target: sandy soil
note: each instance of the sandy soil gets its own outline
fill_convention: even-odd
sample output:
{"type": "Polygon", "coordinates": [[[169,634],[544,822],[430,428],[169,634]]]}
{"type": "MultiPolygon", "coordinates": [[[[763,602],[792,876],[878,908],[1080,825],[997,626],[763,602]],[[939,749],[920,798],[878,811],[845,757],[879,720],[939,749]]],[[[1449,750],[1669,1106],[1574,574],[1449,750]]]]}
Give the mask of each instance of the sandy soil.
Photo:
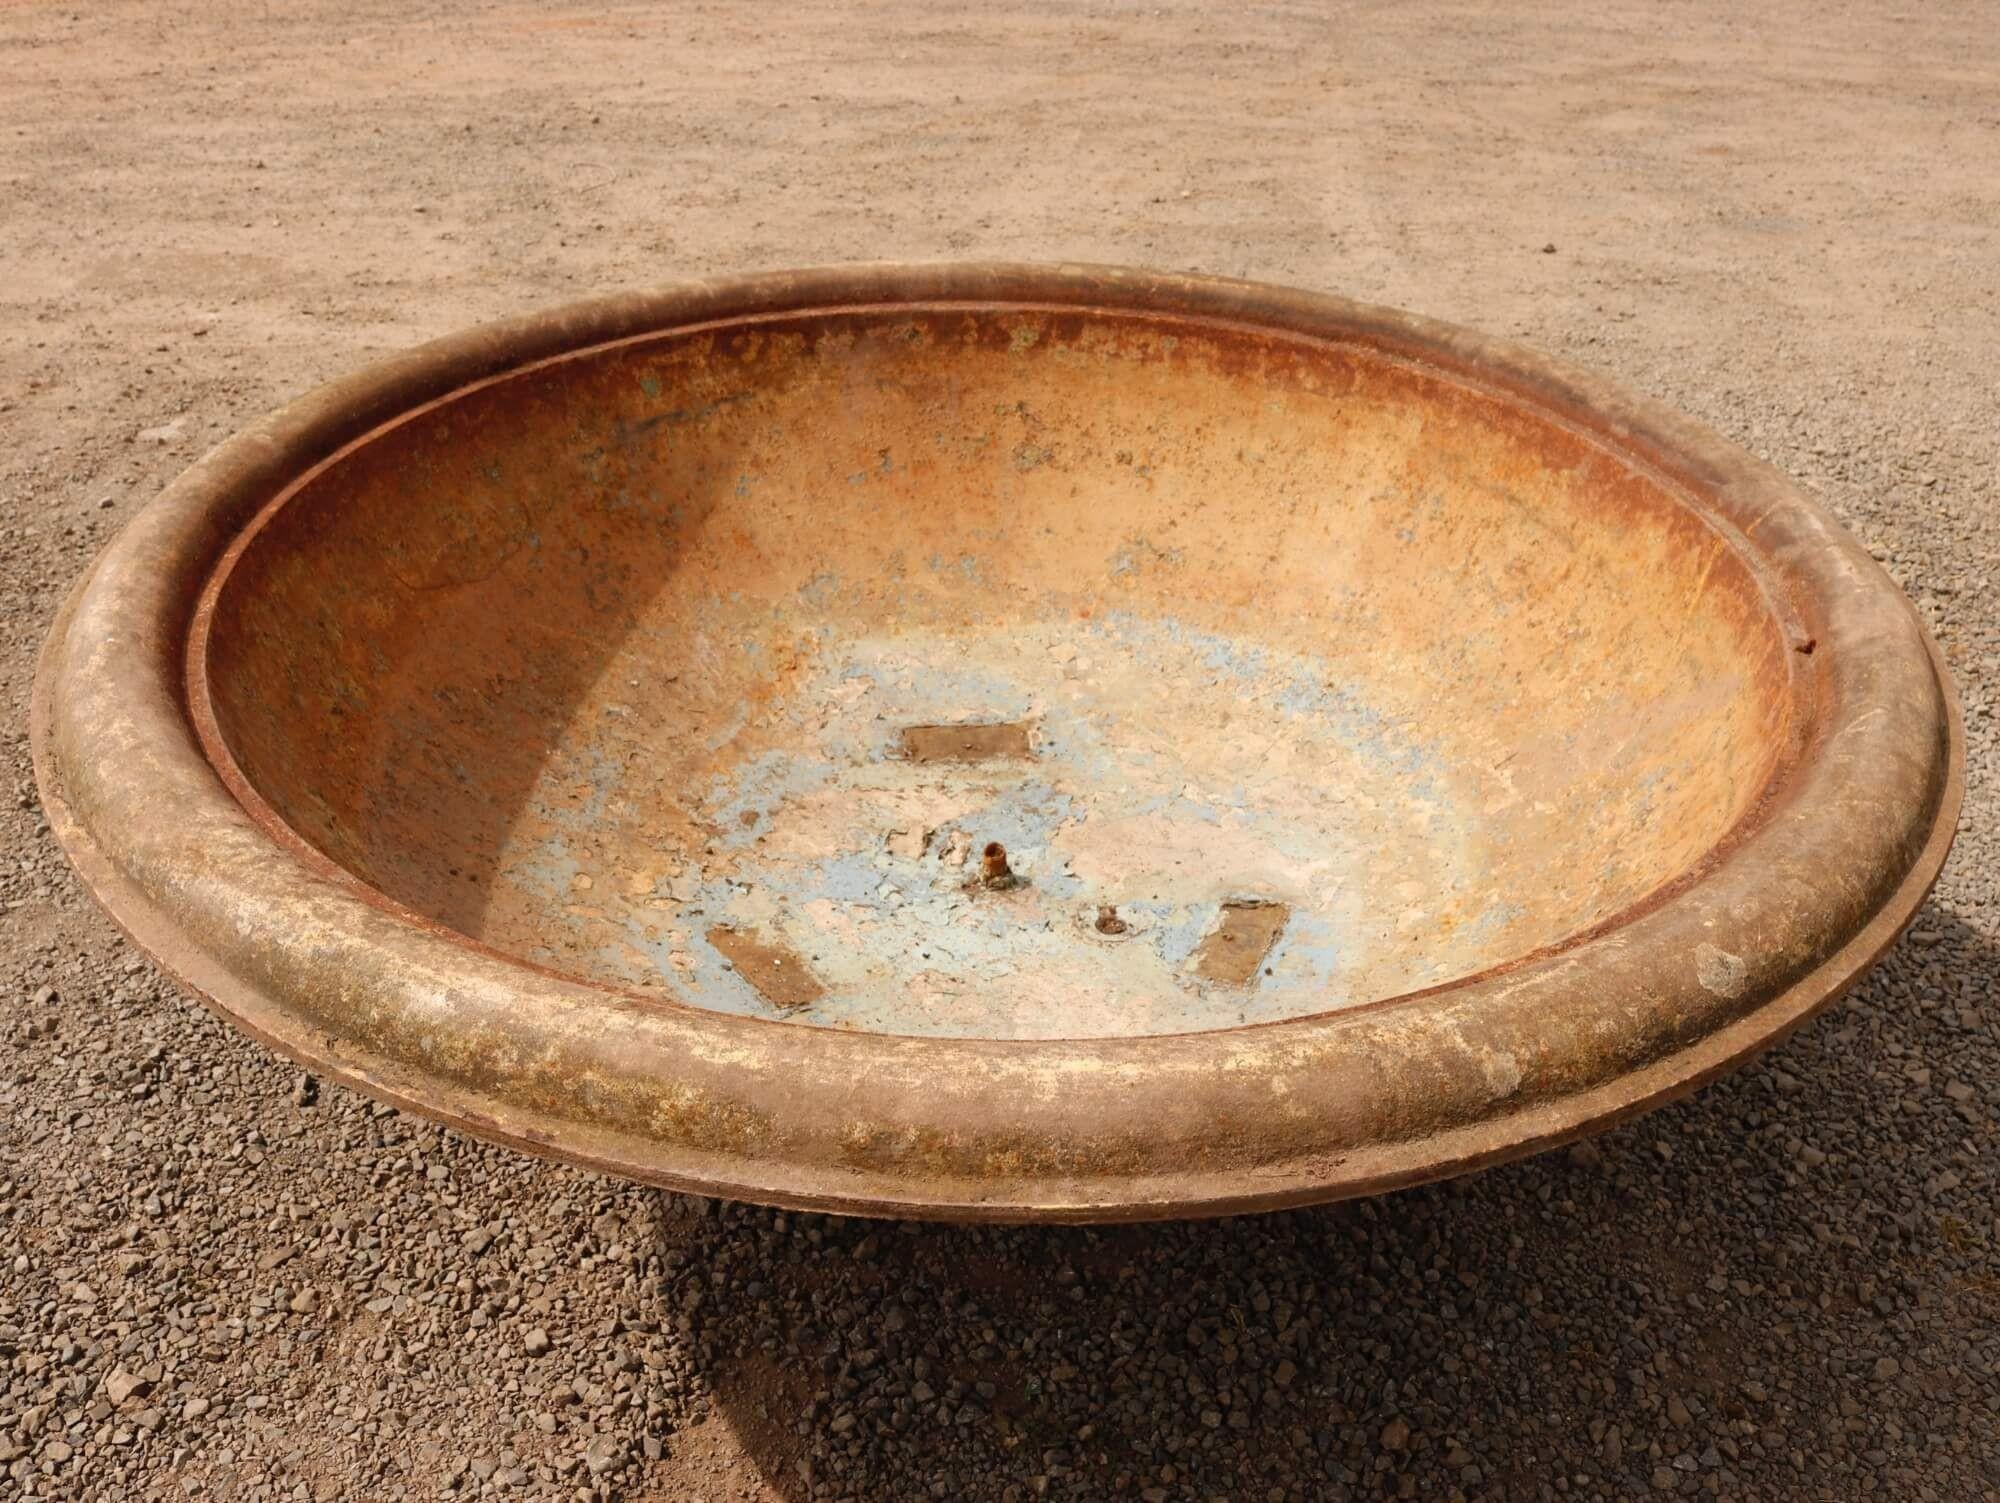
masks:
{"type": "Polygon", "coordinates": [[[619,1496],[657,1498],[1628,1496],[2000,1497],[2000,1311],[1994,1166],[2000,978],[1992,697],[2000,666],[1995,351],[2000,349],[2000,6],[1599,4],[1564,15],[1489,4],[627,4],[2,4],[0,26],[0,682],[16,796],[0,816],[0,1471],[21,1497],[619,1496]],[[207,446],[254,414],[387,350],[536,304],[691,275],[854,258],[1079,259],[1211,271],[1341,291],[1519,338],[1681,405],[1816,488],[1913,592],[1959,675],[1975,755],[1960,849],[1918,931],[1855,996],[1760,1065],[1593,1148],[1368,1205],[1215,1226],[1095,1233],[928,1232],[721,1209],[530,1164],[306,1085],[161,982],[78,893],[50,840],[32,789],[23,719],[35,651],[54,606],[105,537],[207,446]]]}

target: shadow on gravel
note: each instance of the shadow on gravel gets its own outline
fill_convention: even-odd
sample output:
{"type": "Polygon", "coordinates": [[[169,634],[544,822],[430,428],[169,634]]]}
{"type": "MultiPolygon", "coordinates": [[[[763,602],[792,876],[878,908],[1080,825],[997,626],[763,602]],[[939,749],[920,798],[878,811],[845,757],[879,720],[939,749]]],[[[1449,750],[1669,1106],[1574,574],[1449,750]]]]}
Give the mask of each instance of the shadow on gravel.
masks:
{"type": "Polygon", "coordinates": [[[1934,904],[1859,990],[1777,1050],[1693,1098],[1583,1145],[1457,1181],[1363,1202],[1221,1222],[1100,1229],[973,1229],[846,1221],[676,1200],[667,1241],[684,1332],[703,1380],[773,1493],[784,1498],[1101,1499],[1527,1498],[1552,1495],[1911,1496],[1974,1497],[2000,1480],[1991,1442],[2000,1279],[1995,1279],[1990,1180],[1962,1146],[1990,1128],[2000,948],[1934,904]]]}

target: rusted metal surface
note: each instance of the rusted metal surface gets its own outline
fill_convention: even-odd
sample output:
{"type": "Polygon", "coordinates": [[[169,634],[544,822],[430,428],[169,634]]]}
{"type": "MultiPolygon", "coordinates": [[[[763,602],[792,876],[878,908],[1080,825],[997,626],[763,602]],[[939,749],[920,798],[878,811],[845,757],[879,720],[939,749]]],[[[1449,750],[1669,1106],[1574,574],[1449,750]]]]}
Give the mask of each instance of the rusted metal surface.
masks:
{"type": "Polygon", "coordinates": [[[797,954],[785,946],[723,925],[709,929],[705,938],[717,953],[770,1005],[787,1011],[809,1006],[823,997],[825,990],[797,954]]]}
{"type": "Polygon", "coordinates": [[[1908,920],[1943,860],[1956,811],[1961,747],[1951,692],[1912,610],[1868,556],[1778,475],[1686,421],[1518,350],[1380,309],[1244,284],[1084,268],[902,267],[776,275],[591,303],[449,340],[305,399],[204,460],[109,547],[57,622],[37,685],[35,753],[53,823],[96,892],[143,944],[250,1032],[386,1098],[494,1137],[656,1182],[805,1206],[961,1218],[1095,1219],[1217,1213],[1374,1191],[1539,1148],[1683,1092],[1794,1026],[1851,981],[1908,920]]]}
{"type": "Polygon", "coordinates": [[[1030,729],[1025,725],[1016,723],[974,724],[910,726],[904,729],[901,738],[902,755],[916,762],[958,761],[980,761],[998,758],[1027,759],[1033,755],[1030,729]]]}
{"type": "Polygon", "coordinates": [[[1195,951],[1194,973],[1203,979],[1235,986],[1252,986],[1265,968],[1264,962],[1283,931],[1290,912],[1285,904],[1260,900],[1235,900],[1222,904],[1216,924],[1195,951]]]}

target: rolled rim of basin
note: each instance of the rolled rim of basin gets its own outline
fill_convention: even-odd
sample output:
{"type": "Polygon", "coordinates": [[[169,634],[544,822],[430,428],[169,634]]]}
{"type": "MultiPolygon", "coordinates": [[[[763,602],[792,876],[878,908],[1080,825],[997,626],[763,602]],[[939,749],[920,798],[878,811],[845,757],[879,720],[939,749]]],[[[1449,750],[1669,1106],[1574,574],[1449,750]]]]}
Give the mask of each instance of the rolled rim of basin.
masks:
{"type": "Polygon", "coordinates": [[[1233,1213],[1374,1193],[1546,1148],[1673,1099],[1782,1037],[1850,986],[1910,922],[1947,856],[1961,795],[1962,730],[1943,663],[1907,598],[1859,545],[1782,475],[1682,416],[1517,347],[1391,310],[1244,282],[1085,266],[869,265],[694,282],[585,302],[445,338],[294,401],[203,457],[107,545],[60,610],[41,658],[31,717],[37,775],[52,827],[96,897],[138,944],[232,1022],[311,1069],[485,1138],[662,1186],[802,1208],[958,1220],[1114,1220],[1233,1213]],[[317,464],[416,409],[529,366],[668,331],[825,311],[944,306],[1150,315],[1405,361],[1567,431],[1649,475],[1735,551],[1790,645],[1788,745],[1755,804],[1694,868],[1588,931],[1502,966],[1365,1005],[1235,1028],[1129,1037],[1001,1039],[849,1031],[718,1012],[535,965],[468,938],[371,890],[288,832],[204,746],[188,648],[205,590],[225,556],[273,498],[317,464]]]}

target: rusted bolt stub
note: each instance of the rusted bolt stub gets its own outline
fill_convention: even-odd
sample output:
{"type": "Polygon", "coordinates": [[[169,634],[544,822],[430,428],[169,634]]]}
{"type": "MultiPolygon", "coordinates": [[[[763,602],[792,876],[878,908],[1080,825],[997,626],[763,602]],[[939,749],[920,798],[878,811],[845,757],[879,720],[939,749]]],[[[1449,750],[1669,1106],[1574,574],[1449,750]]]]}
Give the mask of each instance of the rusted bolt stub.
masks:
{"type": "Polygon", "coordinates": [[[986,843],[981,852],[980,884],[990,890],[1003,891],[1019,887],[1021,880],[1010,868],[1004,846],[997,841],[986,843]]]}
{"type": "Polygon", "coordinates": [[[1146,933],[1149,927],[1146,916],[1137,913],[1127,916],[1111,903],[1092,902],[1075,908],[1069,915],[1079,937],[1093,944],[1107,946],[1127,943],[1146,933]]]}

